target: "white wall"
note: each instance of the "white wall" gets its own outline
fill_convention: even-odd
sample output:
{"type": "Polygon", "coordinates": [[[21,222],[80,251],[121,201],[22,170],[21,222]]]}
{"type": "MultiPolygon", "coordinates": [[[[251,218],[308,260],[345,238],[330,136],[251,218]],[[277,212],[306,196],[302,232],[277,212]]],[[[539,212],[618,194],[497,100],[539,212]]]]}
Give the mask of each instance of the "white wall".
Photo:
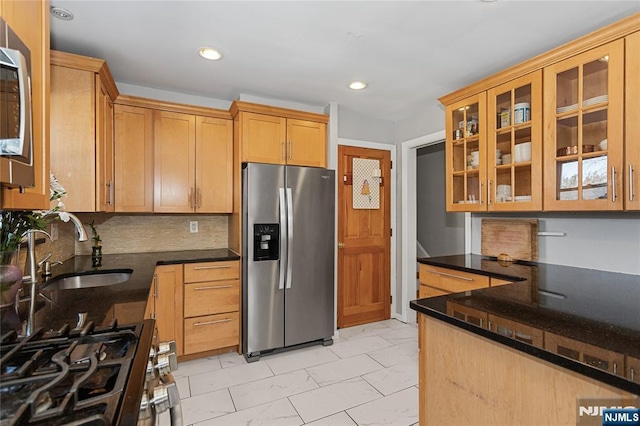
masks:
{"type": "Polygon", "coordinates": [[[338,108],[338,137],[344,139],[366,141],[395,145],[395,122],[366,116],[340,106],[338,108]]]}
{"type": "Polygon", "coordinates": [[[539,218],[539,232],[563,232],[566,236],[538,236],[539,262],[553,264],[640,275],[640,213],[625,213],[578,212],[574,213],[500,214],[482,215],[476,214],[472,215],[472,253],[481,254],[481,221],[483,217],[494,218],[498,217],[539,218]]]}
{"type": "Polygon", "coordinates": [[[146,98],[192,105],[222,109],[227,109],[231,106],[231,101],[194,95],[185,94],[129,84],[120,82],[116,82],[119,92],[122,94],[146,98]]]}
{"type": "Polygon", "coordinates": [[[444,128],[445,119],[444,108],[435,98],[432,102],[423,105],[417,108],[411,116],[401,120],[396,123],[396,139],[397,144],[414,139],[440,131],[444,128]]]}

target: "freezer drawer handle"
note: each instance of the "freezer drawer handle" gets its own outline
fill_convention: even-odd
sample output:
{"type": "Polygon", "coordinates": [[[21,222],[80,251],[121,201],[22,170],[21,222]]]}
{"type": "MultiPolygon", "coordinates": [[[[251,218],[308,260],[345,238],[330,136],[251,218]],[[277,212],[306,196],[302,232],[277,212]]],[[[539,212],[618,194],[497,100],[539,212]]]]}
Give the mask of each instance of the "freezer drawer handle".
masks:
{"type": "Polygon", "coordinates": [[[192,268],[195,270],[219,269],[227,269],[232,267],[229,265],[223,265],[221,266],[202,266],[192,268]]]}
{"type": "Polygon", "coordinates": [[[198,323],[194,323],[194,326],[199,327],[197,326],[202,326],[215,324],[227,322],[230,322],[231,320],[230,318],[226,318],[226,319],[210,321],[198,323]]]}
{"type": "Polygon", "coordinates": [[[198,291],[199,290],[219,289],[232,288],[232,286],[230,285],[220,285],[222,286],[217,286],[199,287],[195,288],[194,290],[198,291]]]}
{"type": "Polygon", "coordinates": [[[447,277],[464,280],[467,281],[473,281],[473,278],[471,278],[449,274],[441,272],[433,271],[427,271],[430,273],[447,277]]]}

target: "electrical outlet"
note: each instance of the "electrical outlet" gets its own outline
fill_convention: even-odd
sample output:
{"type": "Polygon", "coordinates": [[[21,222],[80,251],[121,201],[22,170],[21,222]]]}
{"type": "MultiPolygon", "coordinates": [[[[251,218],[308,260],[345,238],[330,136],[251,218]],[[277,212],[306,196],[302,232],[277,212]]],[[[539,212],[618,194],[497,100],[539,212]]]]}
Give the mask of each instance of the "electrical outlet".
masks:
{"type": "Polygon", "coordinates": [[[55,223],[51,223],[50,227],[50,231],[51,239],[54,241],[58,240],[59,235],[58,232],[58,224],[54,222],[55,223]]]}
{"type": "Polygon", "coordinates": [[[198,221],[190,221],[189,224],[190,233],[198,233],[198,221]]]}

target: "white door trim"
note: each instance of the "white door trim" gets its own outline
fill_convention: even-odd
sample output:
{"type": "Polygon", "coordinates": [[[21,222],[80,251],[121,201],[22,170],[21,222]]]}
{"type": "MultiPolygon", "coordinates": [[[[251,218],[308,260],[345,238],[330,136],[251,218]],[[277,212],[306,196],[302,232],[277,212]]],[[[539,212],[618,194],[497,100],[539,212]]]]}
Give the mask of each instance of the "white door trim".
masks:
{"type": "MultiPolygon", "coordinates": [[[[396,241],[397,236],[396,227],[396,190],[397,178],[396,180],[397,167],[393,167],[391,171],[390,193],[391,201],[390,226],[394,231],[390,241],[390,293],[392,297],[391,310],[391,318],[395,317],[397,298],[395,295],[396,285],[394,285],[396,281],[396,241]]],[[[391,160],[392,164],[396,165],[396,146],[388,144],[341,138],[337,138],[337,145],[341,145],[390,151],[391,160]]],[[[341,178],[336,176],[336,183],[341,182],[341,178]]],[[[336,293],[337,291],[337,280],[336,282],[336,293]]]]}

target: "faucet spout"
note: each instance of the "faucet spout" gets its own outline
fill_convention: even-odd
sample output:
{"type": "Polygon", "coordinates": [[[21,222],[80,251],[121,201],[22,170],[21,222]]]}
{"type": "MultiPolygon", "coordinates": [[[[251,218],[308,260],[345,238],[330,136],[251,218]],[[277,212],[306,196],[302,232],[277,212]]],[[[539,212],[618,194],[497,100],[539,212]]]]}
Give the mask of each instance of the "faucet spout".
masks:
{"type": "Polygon", "coordinates": [[[83,242],[81,241],[86,241],[88,240],[88,236],[86,230],[84,226],[81,222],[75,215],[71,213],[66,212],[63,214],[66,214],[69,218],[71,222],[75,225],[78,235],[78,241],[83,242]]]}

